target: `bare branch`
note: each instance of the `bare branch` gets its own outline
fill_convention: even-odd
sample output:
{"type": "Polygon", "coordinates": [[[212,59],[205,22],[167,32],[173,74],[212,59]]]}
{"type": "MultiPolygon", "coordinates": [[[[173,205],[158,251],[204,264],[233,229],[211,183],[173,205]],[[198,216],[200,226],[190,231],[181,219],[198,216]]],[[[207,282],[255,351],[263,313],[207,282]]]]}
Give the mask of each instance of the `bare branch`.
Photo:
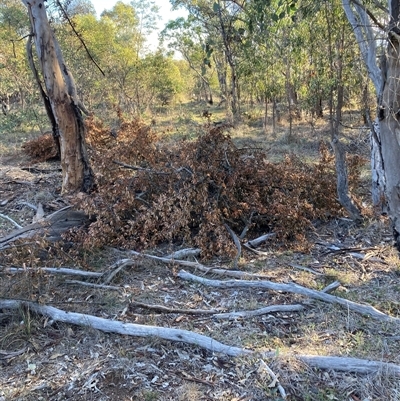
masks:
{"type": "Polygon", "coordinates": [[[123,288],[116,286],[107,285],[103,284],[98,284],[87,282],[76,280],[66,280],[65,283],[68,284],[74,284],[88,287],[93,288],[99,289],[114,290],[121,292],[122,292],[123,288]]]}
{"type": "Polygon", "coordinates": [[[90,278],[98,278],[102,277],[105,273],[79,270],[75,269],[68,268],[62,267],[64,268],[50,267],[40,267],[34,268],[30,267],[22,268],[13,267],[1,268],[0,266],[0,272],[13,273],[36,272],[43,272],[51,274],[70,275],[85,277],[90,278]]]}
{"type": "Polygon", "coordinates": [[[98,64],[94,59],[86,45],[81,36],[76,30],[74,25],[70,19],[67,13],[61,4],[59,0],[57,0],[57,4],[62,11],[66,19],[76,36],[79,40],[83,46],[86,52],[90,59],[95,65],[103,76],[105,76],[105,74],[101,68],[98,64]]]}
{"type": "Polygon", "coordinates": [[[231,236],[233,240],[238,251],[233,262],[234,267],[237,268],[237,265],[241,255],[241,246],[239,238],[237,236],[231,228],[226,224],[223,225],[231,236]]]}
{"type": "MultiPolygon", "coordinates": [[[[157,337],[166,340],[186,343],[199,346],[212,352],[219,352],[231,356],[256,355],[254,351],[227,345],[219,342],[209,337],[185,330],[135,324],[101,318],[95,316],[73,312],[67,312],[57,308],[38,304],[33,302],[16,300],[0,300],[0,309],[19,309],[22,307],[28,308],[32,311],[41,315],[46,316],[55,321],[93,328],[106,332],[139,337],[157,337]]],[[[378,361],[373,361],[354,358],[325,356],[295,355],[298,359],[316,368],[349,372],[354,372],[363,374],[376,373],[380,371],[384,371],[400,377],[400,366],[395,364],[378,361]]],[[[277,356],[275,352],[260,353],[262,358],[273,358],[277,356]]]]}
{"type": "Polygon", "coordinates": [[[8,221],[13,224],[16,228],[20,229],[24,228],[16,222],[11,218],[6,215],[0,213],[0,218],[2,218],[8,221]]]}
{"type": "Polygon", "coordinates": [[[34,312],[51,318],[52,320],[97,329],[106,332],[139,337],[157,337],[166,340],[186,343],[199,346],[212,352],[219,352],[231,356],[248,355],[253,353],[252,351],[237,347],[227,345],[219,342],[209,337],[186,330],[170,328],[165,328],[157,326],[151,326],[129,323],[97,317],[91,315],[73,312],[67,312],[51,306],[40,305],[33,302],[26,302],[14,300],[0,300],[0,309],[18,309],[24,306],[34,312]]]}
{"type": "Polygon", "coordinates": [[[304,310],[304,306],[299,304],[293,305],[273,305],[266,307],[254,310],[245,311],[231,312],[215,314],[212,318],[221,319],[230,319],[232,320],[240,318],[249,318],[263,315],[275,312],[291,312],[304,310]]]}
{"type": "Polygon", "coordinates": [[[225,269],[220,269],[216,268],[208,267],[197,262],[193,262],[184,260],[172,259],[168,257],[159,257],[152,255],[144,254],[134,251],[130,251],[130,253],[137,256],[141,256],[158,261],[169,264],[177,264],[182,266],[191,267],[206,273],[221,275],[229,276],[239,278],[259,278],[264,279],[268,277],[264,275],[259,275],[245,272],[225,269]]]}
{"type": "Polygon", "coordinates": [[[146,304],[141,302],[133,301],[130,304],[130,306],[134,306],[143,308],[153,310],[164,313],[172,314],[174,313],[194,315],[213,315],[217,313],[219,311],[215,310],[191,309],[168,308],[168,307],[162,305],[146,304]]]}
{"type": "Polygon", "coordinates": [[[280,283],[274,283],[270,281],[257,281],[235,280],[224,281],[216,280],[211,280],[196,276],[185,271],[181,270],[178,274],[179,277],[185,280],[189,280],[209,286],[221,288],[235,288],[239,287],[244,288],[257,288],[294,293],[299,294],[330,303],[335,303],[344,306],[348,309],[380,321],[400,323],[400,318],[390,316],[380,311],[369,305],[364,305],[319,291],[311,289],[292,283],[288,284],[280,283]]]}

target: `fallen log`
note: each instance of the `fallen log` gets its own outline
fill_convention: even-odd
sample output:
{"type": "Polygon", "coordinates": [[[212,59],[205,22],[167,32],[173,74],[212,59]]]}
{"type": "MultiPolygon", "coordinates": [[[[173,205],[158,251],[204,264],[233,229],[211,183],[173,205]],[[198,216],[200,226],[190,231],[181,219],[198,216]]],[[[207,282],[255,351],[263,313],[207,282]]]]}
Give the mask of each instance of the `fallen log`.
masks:
{"type": "MultiPolygon", "coordinates": [[[[264,358],[272,358],[276,357],[276,352],[266,352],[258,353],[254,351],[221,343],[207,336],[202,335],[186,330],[167,328],[156,326],[149,326],[122,322],[74,312],[67,312],[51,306],[46,306],[31,302],[16,300],[0,300],[0,309],[19,309],[24,307],[36,313],[50,318],[55,321],[93,328],[106,332],[141,337],[157,337],[166,340],[186,343],[199,346],[212,352],[218,352],[230,356],[260,355],[264,358]]],[[[379,361],[373,361],[356,358],[324,356],[302,355],[295,355],[296,358],[313,367],[321,369],[335,370],[365,374],[383,372],[400,377],[400,365],[379,361]]]]}
{"type": "Polygon", "coordinates": [[[16,300],[0,300],[0,309],[18,309],[22,307],[29,308],[29,310],[36,313],[50,318],[55,321],[93,328],[106,332],[139,337],[157,337],[166,340],[186,343],[199,346],[213,352],[219,352],[231,356],[235,356],[251,354],[252,351],[237,347],[227,345],[219,342],[209,337],[186,330],[136,324],[107,319],[85,314],[73,312],[67,312],[51,306],[40,305],[36,303],[16,300]]]}
{"type": "Polygon", "coordinates": [[[285,284],[283,283],[276,283],[264,280],[260,281],[232,280],[223,281],[206,279],[181,270],[178,274],[180,278],[200,283],[207,286],[222,288],[235,288],[239,287],[246,288],[257,288],[294,293],[303,295],[329,303],[335,303],[344,306],[348,309],[380,321],[393,322],[400,323],[400,318],[396,318],[388,315],[380,311],[369,305],[364,305],[335,296],[328,294],[324,292],[311,289],[292,283],[285,284]]]}

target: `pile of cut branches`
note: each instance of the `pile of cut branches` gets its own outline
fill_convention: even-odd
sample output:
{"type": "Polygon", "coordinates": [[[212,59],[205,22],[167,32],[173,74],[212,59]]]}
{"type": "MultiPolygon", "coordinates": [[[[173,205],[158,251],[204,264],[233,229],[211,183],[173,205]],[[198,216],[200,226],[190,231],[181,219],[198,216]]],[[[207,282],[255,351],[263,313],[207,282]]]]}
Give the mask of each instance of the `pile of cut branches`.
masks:
{"type": "Polygon", "coordinates": [[[138,121],[123,121],[118,132],[112,132],[91,120],[88,123],[88,137],[93,166],[97,177],[97,189],[95,193],[80,196],[76,205],[95,218],[88,230],[75,232],[74,239],[78,239],[88,246],[112,245],[127,248],[143,249],[166,243],[193,245],[202,249],[202,256],[221,255],[233,255],[236,246],[226,228],[228,226],[240,237],[274,231],[276,239],[280,244],[292,239],[291,247],[303,247],[307,245],[305,233],[315,219],[326,219],[342,212],[336,198],[335,174],[333,157],[325,147],[321,145],[320,160],[311,166],[293,156],[287,157],[280,163],[272,163],[268,161],[266,152],[259,149],[239,149],[222,128],[208,128],[194,141],[181,141],[172,145],[163,145],[152,130],[138,121]]]}

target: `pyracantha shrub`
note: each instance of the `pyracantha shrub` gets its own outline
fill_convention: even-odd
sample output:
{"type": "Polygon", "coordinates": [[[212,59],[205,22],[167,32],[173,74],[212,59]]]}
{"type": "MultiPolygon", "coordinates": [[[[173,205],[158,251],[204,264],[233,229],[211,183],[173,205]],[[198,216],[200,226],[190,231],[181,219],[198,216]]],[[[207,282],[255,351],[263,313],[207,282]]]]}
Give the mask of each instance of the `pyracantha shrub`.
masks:
{"type": "Polygon", "coordinates": [[[222,128],[208,128],[194,141],[183,140],[172,145],[163,144],[152,130],[138,121],[122,122],[118,132],[111,132],[89,119],[88,126],[89,151],[97,179],[97,191],[89,195],[82,195],[76,200],[77,206],[84,209],[94,220],[87,229],[73,233],[75,240],[79,239],[88,246],[112,245],[127,248],[144,249],[164,243],[184,244],[200,247],[205,257],[224,254],[232,255],[236,250],[233,240],[224,225],[228,225],[238,236],[246,227],[249,238],[273,231],[279,244],[293,239],[298,247],[306,245],[305,234],[314,219],[325,219],[342,213],[336,198],[336,183],[333,157],[325,147],[321,147],[321,156],[318,163],[310,165],[293,156],[289,156],[279,163],[269,162],[265,151],[238,148],[222,128]]]}

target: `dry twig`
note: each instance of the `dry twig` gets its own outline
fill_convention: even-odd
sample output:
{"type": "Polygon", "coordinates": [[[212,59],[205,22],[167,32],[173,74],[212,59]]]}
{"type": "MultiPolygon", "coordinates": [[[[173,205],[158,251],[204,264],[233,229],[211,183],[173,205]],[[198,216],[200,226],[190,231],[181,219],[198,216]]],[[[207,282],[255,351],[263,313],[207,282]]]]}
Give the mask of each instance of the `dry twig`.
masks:
{"type": "Polygon", "coordinates": [[[24,228],[23,227],[13,220],[13,219],[6,215],[2,214],[0,214],[0,218],[2,218],[8,221],[13,224],[16,228],[20,229],[24,228]]]}
{"type": "Polygon", "coordinates": [[[286,399],[287,397],[286,393],[284,389],[279,382],[278,378],[275,374],[263,360],[261,358],[260,363],[260,368],[264,369],[272,379],[272,383],[268,386],[271,387],[277,387],[280,394],[283,399],[286,399]]]}
{"type": "Polygon", "coordinates": [[[234,242],[237,249],[237,254],[233,262],[234,268],[237,268],[237,265],[241,255],[241,244],[239,239],[232,229],[226,224],[224,224],[225,227],[228,232],[232,238],[234,242]]]}
{"type": "Polygon", "coordinates": [[[34,268],[30,267],[21,268],[11,267],[0,267],[0,272],[11,273],[15,273],[34,272],[44,272],[50,274],[72,275],[90,278],[98,278],[102,277],[105,273],[99,272],[85,271],[76,269],[51,267],[38,267],[34,268]]]}
{"type": "Polygon", "coordinates": [[[160,257],[152,255],[147,254],[143,254],[135,251],[130,251],[131,254],[138,256],[142,256],[151,259],[170,264],[177,264],[182,266],[191,267],[206,273],[228,276],[239,278],[253,278],[264,279],[269,277],[263,275],[259,275],[235,270],[221,269],[210,267],[203,265],[197,262],[193,262],[184,260],[172,259],[168,257],[160,257]]]}
{"type": "Polygon", "coordinates": [[[117,286],[113,286],[102,284],[98,284],[87,282],[76,280],[66,280],[65,283],[68,284],[74,284],[88,287],[93,288],[99,289],[112,290],[121,291],[124,289],[122,288],[117,286]]]}
{"type": "Polygon", "coordinates": [[[148,309],[164,313],[174,313],[185,314],[196,315],[200,314],[207,315],[211,315],[215,314],[219,311],[214,309],[213,310],[193,309],[189,309],[169,308],[167,307],[162,305],[146,304],[141,302],[133,301],[130,304],[130,306],[134,306],[148,309]]]}
{"type": "Polygon", "coordinates": [[[230,319],[245,318],[249,318],[263,315],[274,312],[288,312],[299,311],[304,310],[304,306],[299,304],[293,305],[274,305],[254,310],[233,312],[215,314],[212,318],[221,319],[230,319]]]}

